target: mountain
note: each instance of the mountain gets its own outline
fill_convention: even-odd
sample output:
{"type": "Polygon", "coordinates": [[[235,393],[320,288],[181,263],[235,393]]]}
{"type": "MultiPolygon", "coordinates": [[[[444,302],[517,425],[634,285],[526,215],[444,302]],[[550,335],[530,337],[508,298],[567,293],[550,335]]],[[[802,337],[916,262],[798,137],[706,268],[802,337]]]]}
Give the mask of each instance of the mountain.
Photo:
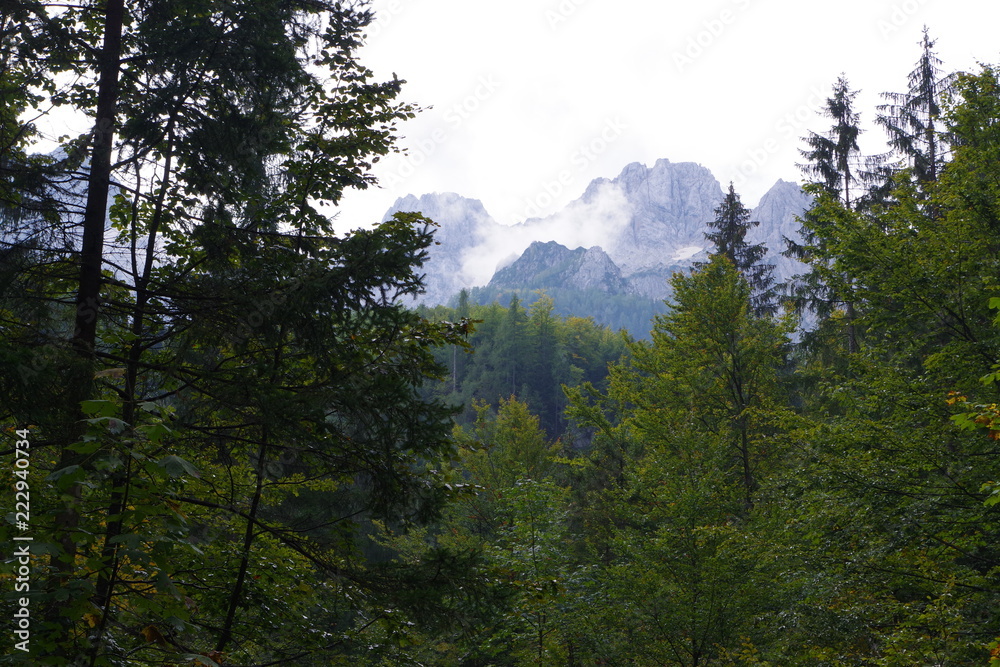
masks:
{"type": "Polygon", "coordinates": [[[686,259],[686,248],[704,246],[705,222],[715,217],[713,212],[724,196],[721,186],[708,169],[693,163],[673,163],[661,158],[650,169],[639,163],[628,164],[614,180],[598,179],[591,182],[580,201],[588,202],[600,197],[610,189],[619,191],[630,205],[629,222],[608,245],[608,253],[627,275],[669,269],[676,259],[686,259]]]}
{"type": "MultiPolygon", "coordinates": [[[[417,301],[430,305],[446,302],[462,288],[488,285],[490,289],[480,293],[495,295],[506,290],[552,289],[600,292],[608,296],[625,295],[658,301],[670,296],[667,281],[672,273],[705,259],[710,248],[703,235],[724,195],[720,184],[706,167],[693,163],[675,163],[660,158],[651,168],[639,163],[628,164],[614,179],[598,178],[591,182],[580,197],[555,214],[510,226],[497,224],[480,202],[451,193],[399,198],[386,217],[397,211],[420,211],[441,225],[425,266],[427,290],[417,301]]],[[[801,264],[780,255],[785,246],[783,237],[798,238],[797,217],[809,206],[809,198],[796,184],[779,180],[762,198],[751,217],[761,223],[748,234],[749,241],[768,245],[767,261],[776,266],[775,277],[779,282],[801,271],[801,264]]]]}
{"type": "Polygon", "coordinates": [[[763,243],[768,247],[767,261],[775,266],[775,277],[779,282],[804,271],[804,265],[796,260],[785,257],[780,254],[786,248],[785,239],[801,241],[799,217],[811,206],[811,198],[795,183],[779,180],[764,196],[753,210],[751,219],[759,221],[760,225],[750,230],[746,236],[749,243],[763,243]]]}
{"type": "Polygon", "coordinates": [[[430,249],[428,262],[424,265],[426,291],[417,301],[431,305],[445,303],[462,289],[486,283],[492,274],[492,269],[483,281],[484,275],[473,259],[471,250],[489,244],[491,238],[501,233],[506,228],[498,223],[488,214],[480,201],[463,197],[454,193],[434,193],[417,197],[410,195],[398,199],[383,217],[383,221],[390,219],[397,212],[419,212],[439,225],[435,233],[436,246],[430,249]]]}
{"type": "Polygon", "coordinates": [[[597,246],[585,249],[581,247],[571,250],[553,241],[547,242],[534,241],[517,260],[495,273],[488,285],[501,289],[542,289],[561,288],[581,291],[594,290],[614,295],[627,293],[628,287],[619,268],[603,250],[597,246]]]}

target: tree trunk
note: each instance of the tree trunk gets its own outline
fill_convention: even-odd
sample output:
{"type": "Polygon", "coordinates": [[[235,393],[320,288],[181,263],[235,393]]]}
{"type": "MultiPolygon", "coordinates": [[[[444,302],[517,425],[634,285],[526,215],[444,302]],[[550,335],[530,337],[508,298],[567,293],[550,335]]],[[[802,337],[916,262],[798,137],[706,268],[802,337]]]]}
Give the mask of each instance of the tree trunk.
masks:
{"type": "MultiPolygon", "coordinates": [[[[108,192],[110,187],[111,163],[118,92],[124,13],[124,0],[109,0],[105,10],[103,45],[99,60],[98,95],[92,153],[87,188],[87,201],[84,215],[79,278],[74,328],[70,344],[82,359],[81,368],[70,381],[68,393],[77,403],[89,397],[92,390],[102,266],[108,192]]],[[[66,491],[71,500],[65,511],[56,516],[56,534],[61,536],[62,554],[54,553],[51,557],[56,579],[55,586],[61,588],[74,571],[76,555],[76,533],[79,523],[80,485],[75,485],[66,491]]],[[[62,449],[57,469],[80,463],[80,455],[68,448],[77,429],[67,429],[67,446],[62,449]]],[[[54,604],[48,615],[52,621],[59,618],[59,609],[54,604]]]]}
{"type": "Polygon", "coordinates": [[[100,71],[95,129],[87,190],[87,201],[84,216],[76,315],[72,342],[77,351],[89,359],[94,355],[100,298],[101,277],[107,205],[111,176],[111,161],[116,121],[124,9],[124,0],[109,0],[106,9],[103,46],[99,62],[100,71]]]}

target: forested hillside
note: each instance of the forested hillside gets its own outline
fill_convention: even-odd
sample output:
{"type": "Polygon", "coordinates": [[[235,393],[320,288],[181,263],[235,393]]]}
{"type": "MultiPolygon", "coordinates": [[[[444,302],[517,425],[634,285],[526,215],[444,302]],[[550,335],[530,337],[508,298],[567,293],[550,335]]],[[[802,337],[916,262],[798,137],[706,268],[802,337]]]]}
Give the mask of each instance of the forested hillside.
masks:
{"type": "Polygon", "coordinates": [[[2,572],[0,663],[56,666],[601,665],[902,667],[1000,665],[1000,67],[946,76],[927,36],[910,79],[878,109],[859,110],[846,76],[836,82],[823,108],[827,126],[804,137],[801,168],[813,203],[785,252],[807,268],[795,281],[777,285],[735,187],[718,202],[706,236],[709,257],[669,280],[670,298],[642,338],[600,327],[586,312],[557,315],[558,294],[481,305],[461,293],[453,307],[411,308],[435,225],[417,212],[400,213],[372,228],[338,235],[332,213],[348,189],[372,187],[371,164],[395,149],[397,125],[418,111],[400,100],[402,80],[379,81],[356,57],[372,17],[361,3],[110,2],[96,6],[7,2],[0,18],[0,444],[6,464],[0,541],[9,546],[2,572]],[[83,113],[93,129],[40,152],[38,120],[52,105],[83,113]],[[860,112],[875,113],[889,140],[887,154],[863,156],[857,142],[860,112]]]}
{"type": "Polygon", "coordinates": [[[516,397],[536,415],[549,438],[556,439],[567,430],[568,424],[564,414],[568,403],[563,387],[589,383],[604,387],[609,363],[619,360],[625,351],[625,343],[620,333],[597,325],[591,318],[561,317],[555,314],[555,300],[544,293],[531,294],[535,299],[526,310],[515,294],[505,308],[496,302],[486,306],[471,304],[468,292],[462,291],[456,309],[439,306],[432,308],[420,307],[417,312],[431,320],[443,322],[473,320],[473,331],[466,340],[467,347],[455,345],[437,350],[434,355],[439,364],[450,369],[445,381],[425,386],[428,397],[462,407],[456,422],[465,425],[471,424],[478,413],[477,403],[496,408],[502,400],[516,397]]]}

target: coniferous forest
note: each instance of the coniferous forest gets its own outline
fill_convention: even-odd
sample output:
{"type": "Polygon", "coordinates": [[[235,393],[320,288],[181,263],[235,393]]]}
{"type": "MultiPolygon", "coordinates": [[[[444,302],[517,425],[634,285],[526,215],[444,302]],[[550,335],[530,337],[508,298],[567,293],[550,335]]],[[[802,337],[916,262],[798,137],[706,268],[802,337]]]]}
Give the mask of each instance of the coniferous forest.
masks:
{"type": "Polygon", "coordinates": [[[334,231],[332,213],[346,191],[375,185],[370,166],[391,151],[415,107],[401,100],[402,80],[379,81],[356,56],[372,13],[351,3],[187,0],[61,6],[16,0],[0,12],[0,406],[3,493],[0,664],[99,666],[431,665],[956,666],[1000,663],[1000,67],[953,74],[942,68],[927,32],[911,76],[876,109],[858,109],[846,74],[832,85],[822,126],[803,137],[800,170],[813,203],[785,252],[807,268],[789,284],[776,284],[762,248],[745,240],[754,222],[732,185],[708,225],[709,259],[671,278],[671,299],[644,339],[609,330],[583,312],[558,316],[552,295],[480,306],[463,291],[450,306],[407,308],[433,240],[434,222],[412,212],[346,235],[334,231]],[[45,153],[35,150],[40,113],[64,107],[87,115],[92,129],[45,153]],[[885,155],[860,154],[860,114],[873,114],[889,140],[885,155]]]}

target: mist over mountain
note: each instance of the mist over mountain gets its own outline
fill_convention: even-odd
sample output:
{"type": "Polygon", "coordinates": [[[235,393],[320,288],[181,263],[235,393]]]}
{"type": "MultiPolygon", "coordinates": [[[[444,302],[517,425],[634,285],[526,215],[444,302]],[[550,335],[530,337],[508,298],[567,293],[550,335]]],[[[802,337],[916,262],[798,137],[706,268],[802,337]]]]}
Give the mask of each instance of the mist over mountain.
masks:
{"type": "Polygon", "coordinates": [[[505,228],[488,215],[481,202],[451,193],[434,193],[417,197],[410,195],[398,199],[385,215],[383,220],[388,220],[397,212],[419,212],[439,225],[434,236],[437,244],[429,249],[429,258],[423,268],[426,273],[425,291],[416,302],[432,305],[445,303],[462,289],[486,283],[492,275],[492,271],[487,275],[480,270],[475,260],[505,228]]]}
{"type": "MultiPolygon", "coordinates": [[[[440,226],[425,267],[427,290],[416,302],[430,305],[445,303],[463,288],[489,286],[482,294],[495,295],[506,290],[575,290],[660,300],[670,296],[667,281],[672,273],[705,259],[710,246],[703,236],[725,194],[720,183],[706,167],[690,162],[675,163],[660,158],[651,168],[637,162],[628,165],[613,179],[599,178],[592,181],[581,196],[554,214],[515,225],[501,225],[492,218],[479,201],[451,193],[401,197],[386,214],[385,220],[398,211],[420,211],[440,226]]],[[[801,264],[780,255],[785,246],[783,237],[798,239],[799,226],[795,219],[808,208],[810,199],[796,184],[779,180],[761,199],[751,216],[761,224],[749,232],[748,241],[768,246],[766,261],[776,266],[775,277],[779,282],[801,271],[801,264]]]]}

